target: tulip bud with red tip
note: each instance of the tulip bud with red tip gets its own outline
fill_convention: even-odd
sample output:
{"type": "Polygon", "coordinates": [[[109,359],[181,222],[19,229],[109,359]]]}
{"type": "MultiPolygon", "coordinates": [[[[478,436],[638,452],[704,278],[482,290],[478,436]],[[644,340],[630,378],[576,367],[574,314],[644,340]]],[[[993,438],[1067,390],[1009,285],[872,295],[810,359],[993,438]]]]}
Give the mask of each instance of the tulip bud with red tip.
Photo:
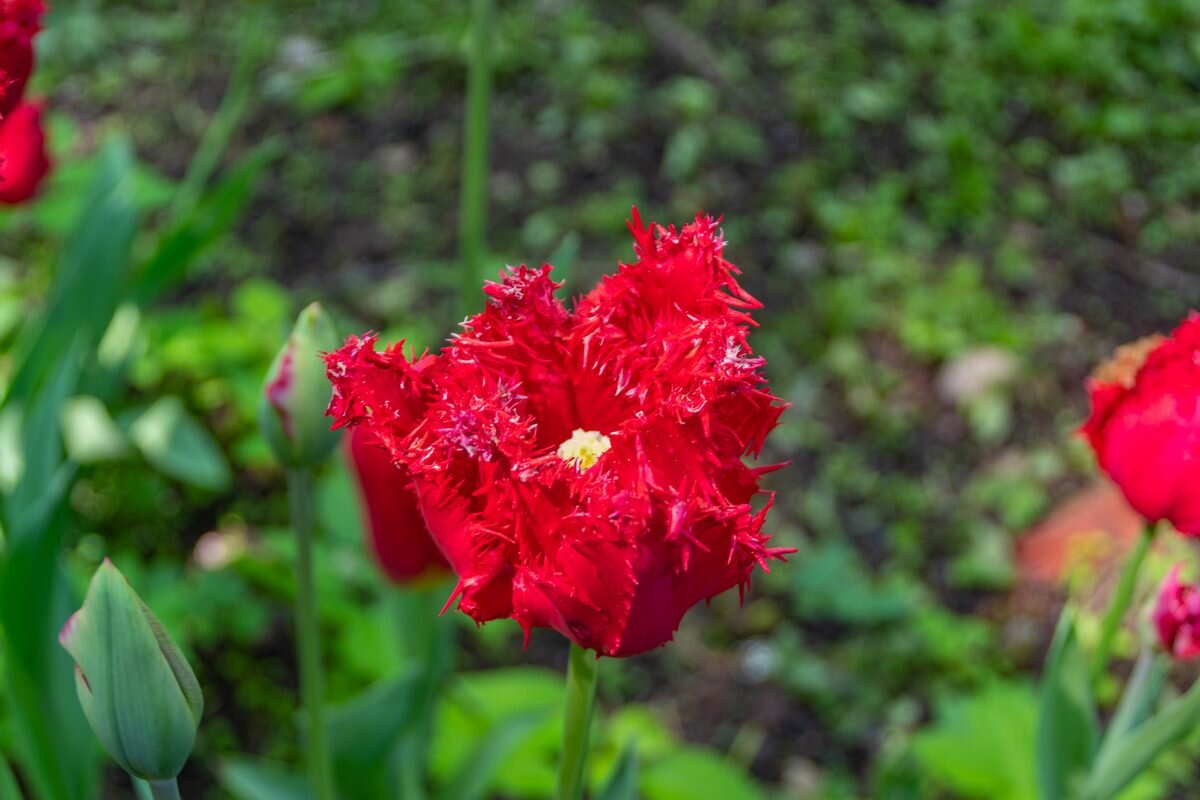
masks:
{"type": "Polygon", "coordinates": [[[358,485],[359,494],[368,524],[368,545],[388,578],[398,584],[410,583],[431,575],[448,572],[448,564],[429,534],[408,474],[393,463],[386,449],[364,429],[356,428],[349,434],[347,450],[358,485]]]}
{"type": "Polygon", "coordinates": [[[1168,574],[1161,585],[1152,617],[1162,648],[1176,659],[1187,660],[1200,656],[1200,587],[1179,581],[1180,566],[1176,565],[1168,574]]]}
{"type": "Polygon", "coordinates": [[[328,456],[338,440],[338,434],[330,430],[323,413],[330,400],[333,389],[325,376],[322,354],[337,348],[340,343],[333,321],[318,303],[312,303],[301,312],[293,330],[268,371],[260,398],[259,415],[260,427],[277,459],[286,466],[294,468],[315,465],[328,456]]]}

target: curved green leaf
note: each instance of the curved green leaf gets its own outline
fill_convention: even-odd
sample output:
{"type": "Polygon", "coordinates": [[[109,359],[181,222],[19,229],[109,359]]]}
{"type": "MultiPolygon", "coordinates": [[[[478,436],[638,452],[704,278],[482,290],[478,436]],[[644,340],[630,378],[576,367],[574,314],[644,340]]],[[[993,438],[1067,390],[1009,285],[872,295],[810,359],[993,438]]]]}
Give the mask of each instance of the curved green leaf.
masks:
{"type": "Polygon", "coordinates": [[[1060,800],[1077,796],[1096,755],[1099,738],[1099,725],[1092,693],[1088,663],[1078,643],[1072,612],[1068,609],[1061,615],[1044,670],[1040,691],[1036,744],[1039,790],[1043,800],[1060,800]]]}
{"type": "Polygon", "coordinates": [[[1104,757],[1098,760],[1083,790],[1083,800],[1107,800],[1114,797],[1149,766],[1158,757],[1195,730],[1200,723],[1200,680],[1179,699],[1122,737],[1110,748],[1105,748],[1104,757]]]}

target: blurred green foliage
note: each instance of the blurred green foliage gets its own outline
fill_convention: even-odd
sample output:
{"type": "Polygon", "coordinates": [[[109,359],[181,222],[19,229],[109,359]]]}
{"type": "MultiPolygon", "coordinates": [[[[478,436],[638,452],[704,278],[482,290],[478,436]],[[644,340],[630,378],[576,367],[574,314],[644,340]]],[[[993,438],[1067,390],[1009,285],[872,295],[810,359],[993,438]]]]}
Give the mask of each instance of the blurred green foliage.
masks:
{"type": "MultiPolygon", "coordinates": [[[[556,261],[575,295],[632,253],[622,225],[635,203],[647,218],[682,223],[701,209],[724,214],[729,256],[765,305],[753,341],[778,392],[794,404],[765,456],[792,464],[775,475],[774,533],[799,553],[757,581],[744,607],[725,597],[689,616],[675,645],[649,657],[609,664],[594,787],[598,790],[636,740],[635,782],[644,797],[1027,797],[1033,779],[1033,700],[1022,679],[1041,662],[1056,612],[1053,599],[1008,602],[1018,574],[1012,539],[1087,475],[1070,433],[1084,413],[1080,382],[1092,363],[1116,343],[1167,325],[1200,299],[1197,251],[1200,7],[1188,0],[721,3],[637,5],[524,1],[504,4],[494,21],[490,264],[556,261]]],[[[123,365],[127,389],[93,376],[69,392],[60,416],[67,456],[80,467],[63,533],[76,588],[110,554],[193,657],[210,704],[196,758],[183,779],[186,796],[224,796],[210,778],[221,757],[238,750],[294,763],[290,556],[283,483],[253,423],[260,380],[296,309],[320,296],[349,333],[374,327],[434,348],[457,321],[455,257],[467,3],[266,1],[260,4],[60,1],[42,39],[36,89],[50,94],[57,170],[39,203],[0,216],[0,385],[18,381],[30,319],[53,304],[59,253],[99,167],[98,142],[122,131],[138,154],[123,179],[129,203],[145,221],[132,246],[144,288],[97,330],[96,358],[123,365]],[[228,91],[241,124],[217,123],[228,91]]],[[[486,790],[542,798],[552,776],[559,683],[523,661],[562,668],[557,639],[537,636],[524,654],[517,631],[495,624],[478,631],[456,620],[469,671],[441,705],[432,779],[446,790],[468,751],[505,760],[486,790]],[[550,708],[514,741],[488,740],[488,731],[550,708]]],[[[352,487],[337,463],[321,479],[320,585],[332,699],[343,702],[400,671],[411,658],[398,641],[392,597],[363,552],[352,487]]],[[[1153,787],[1196,787],[1186,770],[1166,764],[1153,787]]],[[[12,711],[5,709],[0,751],[13,753],[12,711]]]]}

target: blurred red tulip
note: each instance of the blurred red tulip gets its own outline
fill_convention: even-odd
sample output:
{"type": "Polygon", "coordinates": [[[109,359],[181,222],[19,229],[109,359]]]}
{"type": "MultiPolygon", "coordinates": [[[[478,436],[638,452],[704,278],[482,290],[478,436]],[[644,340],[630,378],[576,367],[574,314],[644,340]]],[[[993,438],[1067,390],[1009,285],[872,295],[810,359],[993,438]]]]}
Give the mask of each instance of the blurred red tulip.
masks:
{"type": "Polygon", "coordinates": [[[408,583],[429,575],[448,572],[448,564],[429,534],[416,497],[404,472],[392,463],[390,455],[365,429],[355,428],[348,437],[347,451],[357,480],[360,498],[368,519],[368,543],[381,567],[392,582],[408,583]]]}
{"type": "Polygon", "coordinates": [[[33,37],[41,28],[41,18],[45,10],[45,3],[40,0],[0,0],[0,73],[3,77],[3,91],[0,95],[0,117],[5,117],[20,104],[34,64],[33,37]]]}
{"type": "Polygon", "coordinates": [[[41,107],[32,103],[25,103],[20,105],[0,122],[0,204],[19,204],[31,198],[36,192],[41,181],[50,169],[50,164],[45,147],[45,138],[41,123],[41,107]]]}
{"type": "Polygon", "coordinates": [[[1102,365],[1087,383],[1093,411],[1082,429],[1096,455],[1099,465],[1119,487],[1132,507],[1150,523],[1165,519],[1183,534],[1200,537],[1200,314],[1193,313],[1169,337],[1153,336],[1118,349],[1111,360],[1102,365]]]}

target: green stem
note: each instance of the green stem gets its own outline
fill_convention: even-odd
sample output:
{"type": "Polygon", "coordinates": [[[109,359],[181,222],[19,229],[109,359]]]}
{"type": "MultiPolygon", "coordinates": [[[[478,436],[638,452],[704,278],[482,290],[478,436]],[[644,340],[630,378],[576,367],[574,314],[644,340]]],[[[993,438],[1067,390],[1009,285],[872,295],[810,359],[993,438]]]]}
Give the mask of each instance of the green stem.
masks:
{"type": "Polygon", "coordinates": [[[296,632],[302,703],[307,717],[307,765],[313,797],[317,800],[332,800],[335,796],[332,768],[326,738],[323,703],[324,686],[320,654],[317,604],[312,556],[314,522],[311,475],[305,468],[288,470],[289,499],[292,525],[296,535],[297,557],[296,632]]]}
{"type": "Polygon", "coordinates": [[[418,661],[421,672],[421,687],[414,725],[402,736],[399,754],[399,800],[426,800],[424,778],[428,770],[428,750],[433,737],[434,719],[438,697],[451,669],[454,627],[451,619],[440,617],[439,613],[451,588],[440,582],[398,588],[393,595],[398,628],[406,661],[418,661]]]}
{"type": "Polygon", "coordinates": [[[582,795],[597,681],[598,660],[594,655],[572,643],[570,650],[567,677],[567,689],[562,750],[558,777],[557,800],[579,800],[582,795]]]}
{"type": "Polygon", "coordinates": [[[488,159],[488,114],[490,87],[490,64],[489,43],[491,23],[491,0],[472,0],[471,6],[469,55],[460,215],[460,255],[462,262],[461,304],[464,315],[473,312],[482,297],[480,290],[482,285],[485,238],[488,159]]]}
{"type": "Polygon", "coordinates": [[[151,796],[156,800],[180,800],[180,795],[176,779],[171,779],[166,781],[148,782],[150,788],[151,796]]]}
{"type": "Polygon", "coordinates": [[[1107,669],[1116,633],[1129,608],[1136,588],[1137,578],[1157,529],[1156,523],[1147,522],[1144,527],[1125,563],[1102,622],[1101,632],[1094,655],[1092,667],[1093,680],[1097,680],[1104,675],[1107,669]]]}

